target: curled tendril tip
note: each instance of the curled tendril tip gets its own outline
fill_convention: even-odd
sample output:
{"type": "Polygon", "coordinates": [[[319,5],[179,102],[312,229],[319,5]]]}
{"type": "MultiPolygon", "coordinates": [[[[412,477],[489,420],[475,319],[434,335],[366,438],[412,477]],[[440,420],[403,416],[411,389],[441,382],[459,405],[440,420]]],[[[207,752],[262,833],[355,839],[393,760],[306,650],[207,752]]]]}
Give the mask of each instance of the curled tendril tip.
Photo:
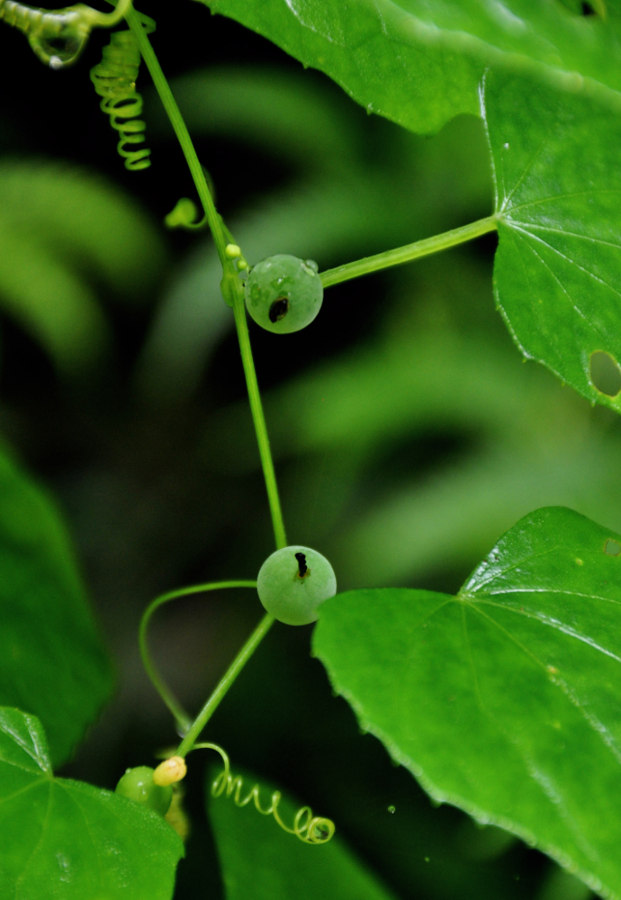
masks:
{"type": "Polygon", "coordinates": [[[203,743],[195,745],[194,749],[210,749],[219,754],[222,760],[223,767],[211,784],[211,796],[231,798],[237,807],[243,807],[251,803],[259,814],[272,817],[283,831],[296,836],[301,841],[308,844],[325,844],[332,838],[335,832],[334,822],[330,818],[314,816],[311,807],[303,806],[298,809],[290,826],[282,819],[279,809],[282,794],[275,790],[271,795],[269,805],[263,806],[261,799],[261,787],[255,783],[250,789],[244,788],[243,777],[232,775],[228,755],[220,746],[212,743],[203,743]]]}

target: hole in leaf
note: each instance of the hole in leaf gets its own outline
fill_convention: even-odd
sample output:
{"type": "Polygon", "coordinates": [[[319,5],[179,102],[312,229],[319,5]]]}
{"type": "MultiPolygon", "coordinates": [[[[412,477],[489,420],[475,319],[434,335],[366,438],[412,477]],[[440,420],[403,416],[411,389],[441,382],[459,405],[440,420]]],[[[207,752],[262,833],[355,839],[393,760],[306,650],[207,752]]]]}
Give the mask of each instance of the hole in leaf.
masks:
{"type": "Polygon", "coordinates": [[[590,357],[590,378],[593,385],[598,391],[614,398],[621,390],[621,371],[617,362],[608,352],[598,350],[592,353],[590,357]]]}
{"type": "Polygon", "coordinates": [[[604,554],[612,556],[619,556],[621,553],[621,544],[617,540],[613,539],[607,539],[604,544],[604,554]]]}
{"type": "Polygon", "coordinates": [[[268,315],[270,322],[274,323],[283,319],[287,313],[289,308],[289,303],[288,298],[284,297],[276,300],[271,304],[268,315]]]}

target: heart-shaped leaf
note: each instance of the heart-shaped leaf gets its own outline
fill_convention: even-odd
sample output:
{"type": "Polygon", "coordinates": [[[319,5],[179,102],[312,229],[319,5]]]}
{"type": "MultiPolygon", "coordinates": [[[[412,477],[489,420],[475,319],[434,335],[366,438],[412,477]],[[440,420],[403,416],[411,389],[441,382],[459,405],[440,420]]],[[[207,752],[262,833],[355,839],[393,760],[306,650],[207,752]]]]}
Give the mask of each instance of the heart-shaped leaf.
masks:
{"type": "Polygon", "coordinates": [[[350,702],[363,728],[380,738],[394,758],[412,771],[434,798],[457,805],[481,821],[500,825],[539,847],[608,897],[621,897],[621,815],[617,806],[621,785],[621,537],[568,509],[543,508],[522,519],[502,538],[456,596],[404,589],[359,590],[341,594],[325,603],[314,637],[314,650],[328,670],[333,687],[350,702]]]}
{"type": "Polygon", "coordinates": [[[489,73],[482,96],[482,114],[487,128],[495,182],[499,240],[494,269],[496,300],[511,332],[524,354],[545,364],[587,398],[621,411],[621,376],[617,363],[621,358],[621,190],[614,177],[619,165],[617,148],[621,141],[621,120],[583,94],[562,93],[521,78],[512,78],[489,73]]]}
{"type": "Polygon", "coordinates": [[[4,707],[0,709],[0,832],[2,839],[0,858],[0,896],[17,900],[44,898],[54,900],[171,900],[173,889],[175,868],[183,853],[183,846],[177,834],[160,815],[126,798],[81,782],[54,778],[49,760],[45,735],[38,720],[15,709],[4,707]]]}

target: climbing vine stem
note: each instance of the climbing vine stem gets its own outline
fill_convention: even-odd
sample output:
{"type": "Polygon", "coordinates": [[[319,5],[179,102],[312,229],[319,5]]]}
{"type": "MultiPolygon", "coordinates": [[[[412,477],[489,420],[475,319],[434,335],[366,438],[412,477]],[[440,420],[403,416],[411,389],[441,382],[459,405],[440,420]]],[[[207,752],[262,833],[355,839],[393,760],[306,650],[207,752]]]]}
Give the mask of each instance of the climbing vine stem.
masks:
{"type": "MultiPolygon", "coordinates": [[[[214,240],[223,271],[221,287],[224,300],[232,307],[253,421],[266,488],[277,550],[287,545],[285,530],[267,429],[252,354],[239,267],[243,262],[243,257],[217,210],[190,135],[138,14],[133,10],[128,13],[127,18],[160,99],[178,140],[192,177],[214,240]]],[[[221,587],[241,587],[254,586],[254,582],[219,582],[177,590],[160,596],[147,608],[140,627],[140,649],[147,673],[166,704],[173,714],[184,736],[177,749],[177,754],[184,758],[194,747],[202,731],[243,668],[273,624],[274,618],[269,614],[264,616],[248,638],[193,722],[162,679],[150,658],[146,641],[146,629],[151,616],[159,606],[179,597],[221,587]]],[[[497,229],[495,215],[461,228],[331,269],[320,275],[324,287],[437,252],[497,229]]]]}
{"type": "Polygon", "coordinates": [[[234,316],[251,411],[267,493],[275,540],[277,549],[286,546],[285,528],[267,430],[250,343],[243,297],[243,290],[237,267],[237,259],[226,251],[231,243],[231,236],[217,211],[202,168],[188,130],[159,62],[136,12],[132,11],[128,16],[128,22],[138,41],[139,47],[163,106],[178,139],[204,210],[208,225],[212,233],[223,270],[222,291],[225,301],[233,307],[234,316]]]}
{"type": "Polygon", "coordinates": [[[144,668],[156,690],[175,718],[180,733],[184,735],[175,755],[185,757],[193,748],[200,734],[238,676],[255,651],[275,620],[270,614],[264,616],[239,651],[198,714],[193,720],[183,708],[163,679],[152,660],[147,641],[147,631],[151,618],[159,607],[174,600],[201,593],[224,589],[247,588],[256,589],[256,582],[248,580],[212,582],[174,590],[159,596],[150,603],[143,614],[139,628],[139,647],[144,668]]]}
{"type": "MultiPolygon", "coordinates": [[[[223,272],[221,288],[225,301],[232,307],[246,382],[250,406],[264,477],[277,549],[286,546],[286,536],[273,463],[252,353],[243,298],[243,290],[238,267],[241,257],[232,252],[232,237],[217,211],[202,168],[183,118],[138,16],[134,11],[128,15],[128,22],[137,39],[139,47],[163,106],[177,137],[191,174],[216,246],[223,272]]],[[[264,616],[246,641],[198,714],[192,721],[162,680],[151,662],[146,644],[146,628],[150,617],[157,607],[174,598],[214,587],[209,585],[166,594],[155,600],[148,609],[141,624],[140,635],[141,652],[149,676],[185,734],[177,750],[178,755],[184,757],[193,747],[198,737],[243,668],[273,624],[274,618],[268,614],[264,616]]],[[[248,586],[248,583],[230,582],[218,586],[248,586]]]]}
{"type": "Polygon", "coordinates": [[[275,620],[269,615],[265,615],[258,624],[242,647],[193,722],[176,750],[176,755],[184,757],[192,750],[200,734],[241,671],[247,662],[252,656],[275,620]]]}
{"type": "Polygon", "coordinates": [[[233,298],[233,310],[250,406],[259,450],[273,526],[276,549],[281,549],[287,545],[287,541],[267,429],[253,360],[243,297],[241,291],[236,291],[233,298]]]}

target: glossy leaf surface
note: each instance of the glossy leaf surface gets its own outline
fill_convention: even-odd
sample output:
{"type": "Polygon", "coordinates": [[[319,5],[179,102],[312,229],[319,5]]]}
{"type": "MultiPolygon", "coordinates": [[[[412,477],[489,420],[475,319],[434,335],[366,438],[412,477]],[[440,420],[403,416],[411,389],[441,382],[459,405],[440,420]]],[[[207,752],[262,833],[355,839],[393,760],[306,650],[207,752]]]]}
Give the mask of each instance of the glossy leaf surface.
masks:
{"type": "Polygon", "coordinates": [[[621,784],[621,537],[568,509],[552,507],[531,513],[504,535],[456,596],[404,589],[359,590],[341,594],[325,603],[314,637],[314,650],[327,668],[333,687],[350,702],[362,727],[379,737],[395,760],[408,767],[433,797],[461,807],[482,822],[498,824],[539,847],[607,896],[621,897],[621,819],[617,801],[621,784]]]}
{"type": "Polygon", "coordinates": [[[5,454],[0,450],[0,659],[0,703],[21,708],[40,717],[47,731],[53,760],[56,764],[68,757],[110,693],[112,682],[110,662],[93,619],[62,522],[51,502],[5,454]]]}
{"type": "Polygon", "coordinates": [[[184,850],[180,839],[162,817],[138,804],[110,792],[81,782],[53,777],[45,736],[38,719],[4,706],[0,711],[0,832],[2,836],[2,852],[0,856],[0,896],[17,900],[40,898],[56,900],[168,900],[172,896],[175,867],[184,850]]]}
{"type": "Polygon", "coordinates": [[[488,133],[495,182],[499,245],[495,260],[495,289],[497,302],[510,330],[526,356],[544,363],[587,398],[621,411],[621,377],[617,363],[621,358],[621,190],[611,174],[619,168],[617,148],[621,139],[621,119],[584,96],[557,92],[529,81],[489,74],[483,94],[482,112],[488,133]],[[608,380],[597,370],[597,364],[608,365],[611,372],[608,380]]]}
{"type": "Polygon", "coordinates": [[[331,0],[201,0],[214,12],[227,15],[270,39],[300,61],[326,73],[363,106],[416,131],[433,131],[458,113],[476,113],[476,89],[487,66],[514,72],[530,72],[562,89],[572,86],[568,73],[581,73],[586,91],[618,106],[621,76],[617,63],[620,47],[617,15],[582,17],[560,0],[544,3],[527,0],[490,0],[483,4],[475,0],[447,0],[431,3],[426,0],[352,0],[336,3],[331,0]]]}
{"type": "MultiPolygon", "coordinates": [[[[394,896],[350,850],[338,834],[325,844],[309,845],[282,830],[271,816],[261,816],[252,805],[241,808],[224,796],[213,798],[208,790],[207,804],[222,869],[222,874],[227,900],[270,900],[293,897],[303,900],[314,900],[322,896],[329,896],[330,900],[391,900],[394,896]]],[[[285,823],[293,823],[297,808],[288,797],[282,797],[278,809],[285,823]]],[[[261,784],[261,795],[264,808],[268,807],[273,788],[261,784]]],[[[257,780],[252,777],[243,777],[249,790],[257,780]]]]}

